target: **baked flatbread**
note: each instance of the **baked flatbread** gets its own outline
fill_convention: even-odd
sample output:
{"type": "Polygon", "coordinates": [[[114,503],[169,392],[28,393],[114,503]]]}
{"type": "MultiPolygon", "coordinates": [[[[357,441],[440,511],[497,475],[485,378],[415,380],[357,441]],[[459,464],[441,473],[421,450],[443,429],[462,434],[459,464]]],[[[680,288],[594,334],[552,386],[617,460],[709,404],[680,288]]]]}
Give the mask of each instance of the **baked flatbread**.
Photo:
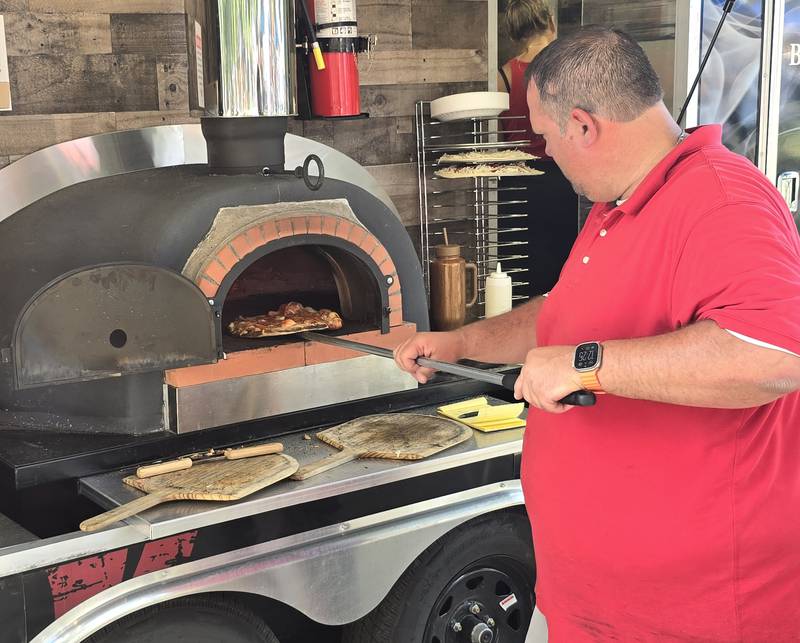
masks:
{"type": "Polygon", "coordinates": [[[527,166],[521,163],[489,164],[468,165],[460,166],[449,166],[435,171],[434,174],[442,178],[453,179],[481,177],[524,176],[533,176],[545,174],[541,171],[527,166]]]}
{"type": "Polygon", "coordinates": [[[230,334],[240,337],[251,338],[261,338],[285,335],[314,330],[341,329],[344,322],[339,314],[333,311],[326,309],[317,310],[303,305],[297,302],[290,302],[280,306],[277,311],[270,311],[265,315],[245,317],[240,317],[228,324],[228,330],[230,334]]]}
{"type": "Polygon", "coordinates": [[[471,163],[480,162],[487,163],[517,161],[536,160],[540,158],[525,151],[514,149],[507,150],[476,150],[460,153],[452,154],[448,153],[443,155],[439,158],[439,162],[466,163],[471,163]]]}

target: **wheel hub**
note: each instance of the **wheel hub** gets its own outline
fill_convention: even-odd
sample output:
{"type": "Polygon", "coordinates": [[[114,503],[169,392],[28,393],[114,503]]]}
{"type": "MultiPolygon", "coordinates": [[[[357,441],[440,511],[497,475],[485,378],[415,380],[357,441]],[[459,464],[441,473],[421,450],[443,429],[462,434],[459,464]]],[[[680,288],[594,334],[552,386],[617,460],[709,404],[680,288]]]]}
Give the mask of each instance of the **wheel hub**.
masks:
{"type": "Polygon", "coordinates": [[[492,617],[486,615],[485,607],[478,602],[466,601],[457,610],[450,622],[450,627],[458,636],[457,640],[472,643],[494,643],[496,639],[496,623],[492,617]]]}
{"type": "Polygon", "coordinates": [[[508,558],[499,556],[477,562],[454,577],[437,599],[427,620],[424,643],[523,643],[526,635],[526,626],[531,617],[532,607],[530,598],[532,594],[531,579],[508,558]]]}

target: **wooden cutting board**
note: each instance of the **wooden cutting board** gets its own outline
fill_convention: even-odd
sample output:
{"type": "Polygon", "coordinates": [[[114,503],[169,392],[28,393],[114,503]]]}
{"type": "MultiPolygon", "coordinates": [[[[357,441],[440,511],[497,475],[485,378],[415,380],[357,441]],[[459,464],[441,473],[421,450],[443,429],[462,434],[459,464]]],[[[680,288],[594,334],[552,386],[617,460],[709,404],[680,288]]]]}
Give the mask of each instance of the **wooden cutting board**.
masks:
{"type": "Polygon", "coordinates": [[[358,458],[380,458],[406,460],[418,460],[463,442],[472,436],[472,429],[462,424],[442,417],[402,413],[365,416],[323,431],[317,434],[318,438],[342,451],[299,468],[291,477],[296,480],[302,480],[358,458]]]}
{"type": "Polygon", "coordinates": [[[83,522],[79,525],[82,531],[95,531],[162,503],[175,500],[199,500],[226,501],[239,499],[288,477],[297,470],[299,465],[294,458],[281,453],[237,460],[222,460],[196,464],[188,469],[142,479],[135,476],[124,477],[123,482],[148,494],[83,522]]]}

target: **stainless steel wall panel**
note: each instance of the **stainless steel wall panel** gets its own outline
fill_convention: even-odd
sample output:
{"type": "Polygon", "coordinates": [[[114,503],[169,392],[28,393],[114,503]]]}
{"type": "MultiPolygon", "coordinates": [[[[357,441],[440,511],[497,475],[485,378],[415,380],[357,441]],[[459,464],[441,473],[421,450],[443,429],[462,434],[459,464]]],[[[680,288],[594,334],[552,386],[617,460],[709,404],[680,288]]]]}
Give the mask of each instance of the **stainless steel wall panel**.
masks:
{"type": "Polygon", "coordinates": [[[175,426],[169,427],[181,433],[287,413],[416,388],[418,383],[409,375],[398,369],[392,360],[375,356],[364,356],[351,359],[302,367],[173,389],[174,399],[171,415],[175,420],[175,426]]]}

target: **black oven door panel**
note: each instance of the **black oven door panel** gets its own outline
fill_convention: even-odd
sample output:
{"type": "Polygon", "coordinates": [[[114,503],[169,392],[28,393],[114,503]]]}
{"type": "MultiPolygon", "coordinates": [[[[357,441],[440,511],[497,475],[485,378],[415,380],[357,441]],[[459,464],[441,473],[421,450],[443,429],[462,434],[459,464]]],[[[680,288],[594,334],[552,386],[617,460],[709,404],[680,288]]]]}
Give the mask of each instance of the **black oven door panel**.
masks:
{"type": "Polygon", "coordinates": [[[57,278],[30,299],[17,319],[13,335],[12,352],[16,389],[22,389],[45,385],[85,381],[215,362],[217,358],[213,308],[197,286],[181,275],[168,269],[146,264],[113,263],[79,269],[57,278]]]}

